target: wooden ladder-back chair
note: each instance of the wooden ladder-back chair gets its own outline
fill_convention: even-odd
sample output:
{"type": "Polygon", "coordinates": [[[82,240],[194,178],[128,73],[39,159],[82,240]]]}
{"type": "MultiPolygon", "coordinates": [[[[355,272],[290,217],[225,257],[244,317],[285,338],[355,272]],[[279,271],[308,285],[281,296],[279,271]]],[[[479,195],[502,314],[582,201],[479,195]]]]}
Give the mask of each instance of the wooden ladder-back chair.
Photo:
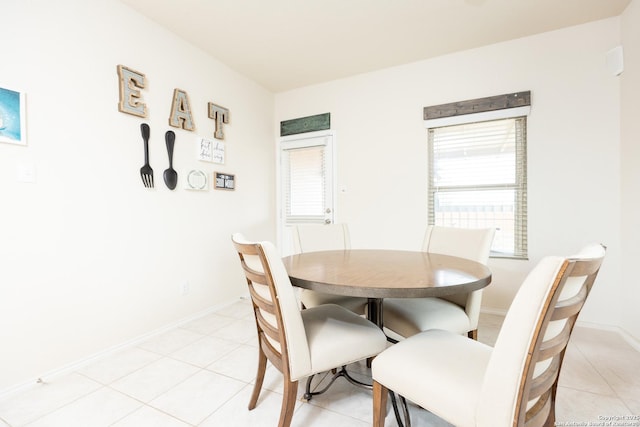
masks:
{"type": "Polygon", "coordinates": [[[431,330],[415,335],[385,350],[373,361],[372,370],[374,381],[374,426],[383,427],[386,413],[387,390],[392,390],[458,427],[552,427],[555,421],[555,402],[558,379],[566,348],[577,318],[595,281],[605,254],[603,245],[590,245],[573,257],[544,257],[528,275],[518,292],[507,314],[494,348],[451,332],[440,330],[431,330]]]}
{"type": "Polygon", "coordinates": [[[332,370],[376,355],[386,347],[386,339],[383,333],[375,324],[340,306],[328,304],[301,311],[293,288],[281,259],[275,247],[269,242],[249,242],[241,234],[233,234],[232,240],[239,257],[250,293],[258,335],[258,365],[255,383],[249,406],[250,410],[255,409],[262,386],[268,359],[284,376],[284,390],[278,427],[286,427],[290,425],[294,409],[299,380],[317,373],[332,370]]]}

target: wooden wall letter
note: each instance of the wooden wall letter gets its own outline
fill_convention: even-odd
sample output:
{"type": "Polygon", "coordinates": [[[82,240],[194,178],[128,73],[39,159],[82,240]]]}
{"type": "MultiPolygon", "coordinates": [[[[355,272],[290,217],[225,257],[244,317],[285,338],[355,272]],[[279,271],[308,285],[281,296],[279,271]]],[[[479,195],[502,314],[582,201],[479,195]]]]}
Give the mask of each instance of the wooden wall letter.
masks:
{"type": "Polygon", "coordinates": [[[147,107],[145,103],[141,101],[140,89],[144,88],[146,83],[146,79],[145,75],[122,65],[118,65],[117,70],[119,78],[119,89],[120,97],[118,107],[119,111],[141,117],[147,117],[147,107]]]}
{"type": "Polygon", "coordinates": [[[229,111],[228,109],[210,102],[208,104],[208,117],[215,120],[215,128],[214,137],[217,139],[224,139],[223,123],[229,123],[229,111]]]}
{"type": "Polygon", "coordinates": [[[191,131],[195,131],[195,126],[193,120],[189,100],[186,92],[176,88],[174,91],[171,109],[171,114],[169,120],[169,125],[173,127],[180,128],[191,131]]]}

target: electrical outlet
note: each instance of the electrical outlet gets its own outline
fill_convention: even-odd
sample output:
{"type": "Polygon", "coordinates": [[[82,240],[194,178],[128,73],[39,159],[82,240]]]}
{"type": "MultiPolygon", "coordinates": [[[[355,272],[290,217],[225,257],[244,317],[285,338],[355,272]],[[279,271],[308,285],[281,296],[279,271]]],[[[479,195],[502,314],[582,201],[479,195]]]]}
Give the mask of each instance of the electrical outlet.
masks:
{"type": "Polygon", "coordinates": [[[185,296],[189,294],[190,290],[190,285],[188,281],[185,281],[181,283],[180,288],[180,294],[181,296],[185,296]]]}

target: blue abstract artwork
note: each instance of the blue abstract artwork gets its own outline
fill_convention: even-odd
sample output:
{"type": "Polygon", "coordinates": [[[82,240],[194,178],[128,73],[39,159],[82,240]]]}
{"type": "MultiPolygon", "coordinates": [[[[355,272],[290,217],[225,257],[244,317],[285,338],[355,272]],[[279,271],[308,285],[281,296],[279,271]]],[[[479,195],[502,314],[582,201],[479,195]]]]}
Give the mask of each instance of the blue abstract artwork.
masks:
{"type": "Polygon", "coordinates": [[[19,92],[7,89],[0,88],[0,142],[5,142],[17,144],[26,144],[26,139],[24,133],[24,96],[19,92]]]}

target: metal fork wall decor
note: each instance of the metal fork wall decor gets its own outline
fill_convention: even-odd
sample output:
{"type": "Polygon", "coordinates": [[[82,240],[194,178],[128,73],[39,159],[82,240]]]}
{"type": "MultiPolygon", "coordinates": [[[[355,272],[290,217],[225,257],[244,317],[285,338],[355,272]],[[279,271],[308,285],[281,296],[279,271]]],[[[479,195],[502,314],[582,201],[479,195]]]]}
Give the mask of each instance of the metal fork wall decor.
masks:
{"type": "Polygon", "coordinates": [[[144,156],[145,162],[143,166],[140,170],[140,173],[144,186],[148,188],[154,188],[154,183],[153,170],[149,163],[149,150],[148,143],[150,135],[150,129],[148,123],[142,123],[140,126],[143,140],[144,144],[144,156]]]}

